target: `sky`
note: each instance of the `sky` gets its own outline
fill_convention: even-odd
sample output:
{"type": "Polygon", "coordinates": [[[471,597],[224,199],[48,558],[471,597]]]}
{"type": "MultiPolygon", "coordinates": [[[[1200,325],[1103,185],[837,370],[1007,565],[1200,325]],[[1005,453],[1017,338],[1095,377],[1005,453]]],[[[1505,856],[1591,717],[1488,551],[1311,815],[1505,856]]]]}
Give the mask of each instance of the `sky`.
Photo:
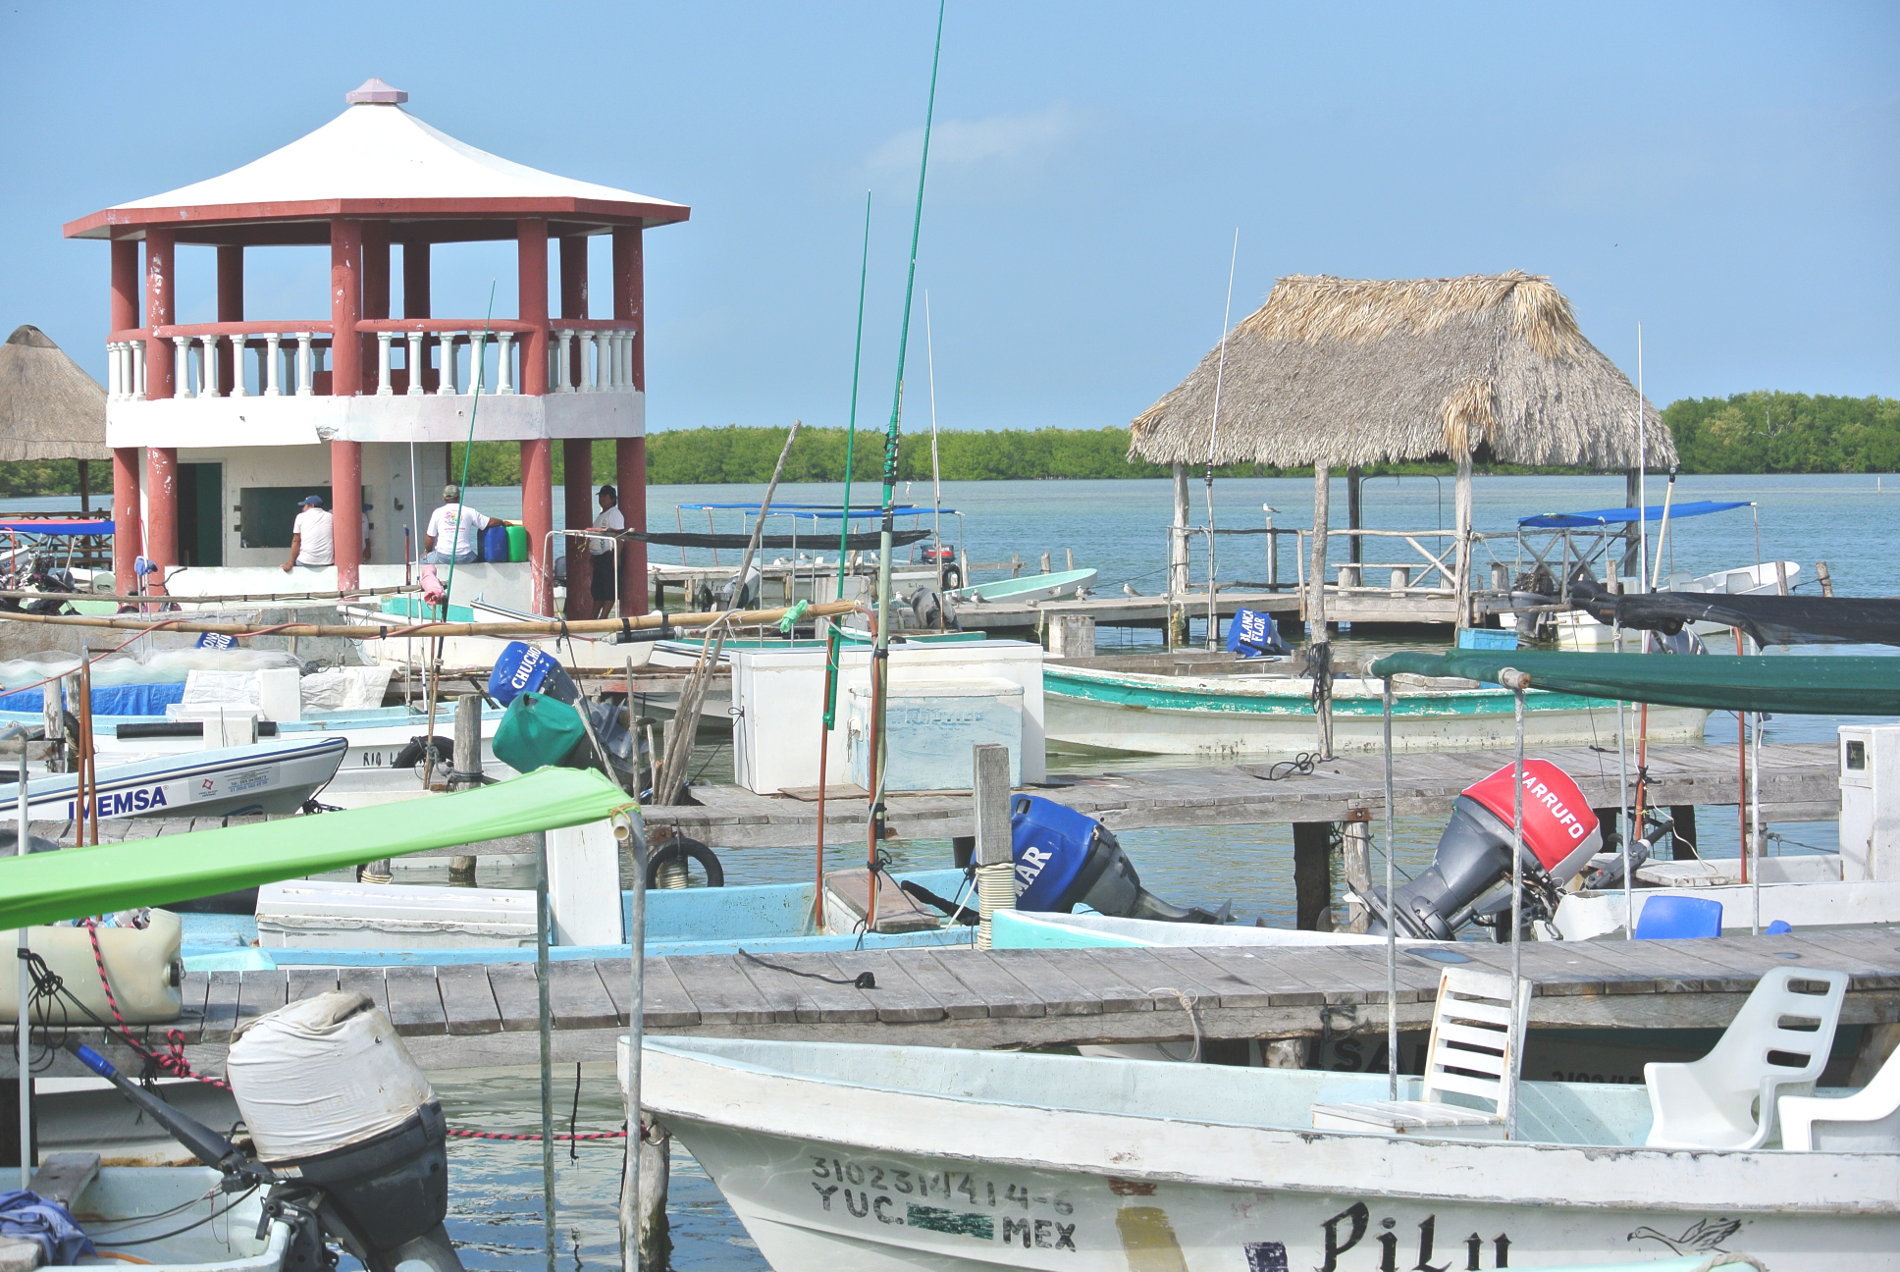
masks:
{"type": "MultiPolygon", "coordinates": [[[[903,427],[969,429],[1122,426],[1178,382],[1220,338],[1232,265],[1232,323],[1261,304],[1278,276],[1410,278],[1522,270],[1547,276],[1570,297],[1585,334],[1635,379],[1640,324],[1644,388],[1656,403],[1758,389],[1900,397],[1900,3],[1331,3],[948,0],[909,338],[903,427]]],[[[891,412],[937,6],[918,0],[789,3],[308,5],[25,4],[0,10],[0,108],[0,330],[34,323],[103,380],[109,267],[103,242],[62,239],[63,222],[232,169],[327,122],[370,75],[409,91],[409,111],[467,143],[552,172],[690,204],[691,220],[647,234],[648,427],[841,425],[849,418],[867,196],[871,207],[858,423],[882,429],[891,412]]],[[[328,316],[325,252],[281,249],[247,258],[247,313],[258,318],[328,316]]],[[[437,316],[512,313],[514,265],[503,248],[475,246],[436,263],[437,316]]],[[[210,255],[180,250],[180,321],[212,319],[210,255]]]]}

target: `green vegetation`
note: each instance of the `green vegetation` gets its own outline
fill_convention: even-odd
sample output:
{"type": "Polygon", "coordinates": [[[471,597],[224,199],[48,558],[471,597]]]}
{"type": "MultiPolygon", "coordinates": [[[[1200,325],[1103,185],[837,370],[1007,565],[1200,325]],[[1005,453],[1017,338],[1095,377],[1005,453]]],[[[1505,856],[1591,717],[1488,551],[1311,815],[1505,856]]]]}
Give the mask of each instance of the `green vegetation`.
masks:
{"type": "Polygon", "coordinates": [[[1758,391],[1723,398],[1685,399],[1669,404],[1662,415],[1677,443],[1683,471],[1694,473],[1839,473],[1900,471],[1900,400],[1880,397],[1857,398],[1758,391]]]}
{"type": "MultiPolygon", "coordinates": [[[[1900,398],[1856,398],[1757,391],[1724,398],[1682,399],[1661,413],[1676,440],[1684,473],[1787,473],[1900,472],[1900,398]]],[[[1127,462],[1127,429],[1106,427],[1094,430],[944,431],[937,442],[944,480],[1135,478],[1168,475],[1165,465],[1127,462]]],[[[768,480],[785,438],[781,428],[728,426],[659,432],[648,439],[649,477],[654,484],[761,484],[768,480]]],[[[842,428],[801,428],[782,479],[792,482],[837,481],[845,470],[846,437],[842,428]]],[[[71,461],[41,461],[0,466],[0,497],[78,492],[77,465],[71,461]]],[[[519,446],[513,442],[475,443],[466,480],[472,486],[512,486],[520,484],[519,446]]],[[[931,474],[930,437],[911,432],[899,442],[899,480],[926,480],[931,474]]],[[[881,477],[883,436],[865,429],[853,448],[853,480],[875,484],[881,477]]],[[[614,443],[600,440],[593,449],[596,480],[612,480],[614,443]]],[[[1280,471],[1249,463],[1216,469],[1221,476],[1282,475],[1280,471]]],[[[110,467],[102,462],[91,467],[95,493],[109,495],[110,467]]],[[[1445,465],[1402,464],[1367,472],[1446,472],[1445,465]]],[[[460,475],[464,446],[451,446],[451,472],[460,475]]],[[[565,480],[560,446],[554,448],[555,482],[565,480]]],[[[1497,467],[1488,472],[1558,472],[1497,467]]]]}
{"type": "MultiPolygon", "coordinates": [[[[19,497],[70,493],[76,496],[79,490],[78,462],[70,460],[40,460],[0,465],[0,497],[19,497]]],[[[95,462],[90,466],[89,483],[94,496],[103,495],[105,505],[110,503],[111,467],[109,462],[95,462]]]]}

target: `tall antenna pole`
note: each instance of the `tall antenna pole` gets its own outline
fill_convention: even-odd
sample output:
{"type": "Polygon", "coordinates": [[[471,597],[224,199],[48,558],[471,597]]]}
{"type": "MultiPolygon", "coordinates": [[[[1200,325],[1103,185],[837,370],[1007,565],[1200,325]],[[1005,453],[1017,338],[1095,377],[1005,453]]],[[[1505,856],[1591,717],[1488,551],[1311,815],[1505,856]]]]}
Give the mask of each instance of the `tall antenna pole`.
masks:
{"type": "Polygon", "coordinates": [[[940,2],[922,146],[892,405],[886,437],[883,476],[875,643],[871,663],[872,713],[867,859],[869,911],[866,926],[875,930],[879,847],[885,834],[884,784],[886,771],[884,722],[888,693],[889,646],[891,630],[891,571],[894,530],[894,507],[906,358],[923,204],[940,60],[945,0],[940,2]]]}
{"type": "Polygon", "coordinates": [[[1643,349],[1642,326],[1640,321],[1637,325],[1637,390],[1636,417],[1638,429],[1638,522],[1640,539],[1639,554],[1639,578],[1647,591],[1648,559],[1646,481],[1646,447],[1647,427],[1643,381],[1643,349]]]}
{"type": "Polygon", "coordinates": [[[1204,494],[1207,517],[1207,542],[1206,546],[1208,603],[1205,638],[1205,648],[1212,650],[1217,646],[1218,615],[1216,581],[1216,551],[1215,518],[1213,494],[1216,438],[1224,376],[1224,368],[1231,314],[1231,301],[1236,268],[1239,227],[1234,232],[1222,325],[1215,391],[1210,424],[1207,459],[1204,474],[1204,494]]]}

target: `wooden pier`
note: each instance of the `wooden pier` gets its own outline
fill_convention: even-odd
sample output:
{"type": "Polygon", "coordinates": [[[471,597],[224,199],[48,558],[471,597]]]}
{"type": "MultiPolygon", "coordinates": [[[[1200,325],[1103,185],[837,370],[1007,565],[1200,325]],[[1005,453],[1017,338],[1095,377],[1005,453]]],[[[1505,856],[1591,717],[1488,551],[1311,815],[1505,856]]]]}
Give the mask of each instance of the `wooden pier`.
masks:
{"type": "MultiPolygon", "coordinates": [[[[648,1033],[868,1042],[988,1048],[1186,1040],[1309,1039],[1384,1031],[1386,972],[1382,947],[1282,949],[922,950],[654,959],[647,962],[643,1025],[648,1033]]],[[[1531,1024],[1535,1028],[1724,1026],[1761,974],[1789,965],[1846,971],[1853,977],[1842,1020],[1849,1024],[1900,1022],[1900,938],[1883,928],[1675,941],[1531,942],[1522,948],[1523,974],[1537,985],[1531,1024]]],[[[520,963],[432,968],[308,969],[190,974],[185,980],[186,1014],[178,1023],[186,1057],[199,1072],[219,1073],[235,1028],[287,1002],[329,989],[360,990],[385,1007],[419,1063],[433,1071],[534,1064],[538,1059],[536,969],[520,963]]],[[[631,996],[628,962],[623,960],[554,962],[550,979],[556,1061],[611,1061],[631,996]]],[[[1425,1027],[1448,947],[1399,952],[1397,1002],[1401,1026],[1425,1027]]],[[[1450,953],[1491,969],[1508,970],[1508,946],[1463,941],[1450,953]]],[[[137,1073],[138,1057],[115,1043],[114,1059],[137,1073]]],[[[166,1026],[142,1030],[164,1051],[166,1026]]]]}
{"type": "MultiPolygon", "coordinates": [[[[1384,797],[1383,759],[1373,754],[1327,760],[1305,773],[1268,761],[1084,776],[1055,775],[1042,787],[1026,788],[1098,819],[1111,829],[1221,825],[1274,825],[1344,822],[1363,809],[1382,816],[1384,797]]],[[[650,839],[676,832],[720,848],[809,846],[816,842],[817,806],[811,792],[763,796],[732,786],[691,787],[696,806],[645,808],[650,839]]],[[[1833,820],[1839,812],[1838,759],[1833,744],[1769,744],[1761,747],[1760,794],[1764,818],[1778,820],[1833,820]]],[[[1732,749],[1683,745],[1648,750],[1649,806],[1738,805],[1743,793],[1732,749]]],[[[1395,756],[1395,811],[1400,815],[1441,815],[1463,788],[1514,759],[1506,750],[1395,756]]],[[[898,838],[952,837],[973,834],[972,800],[967,793],[888,795],[888,823],[898,838]]],[[[1616,753],[1592,748],[1539,749],[1534,753],[1557,764],[1576,779],[1595,807],[1614,807],[1619,801],[1620,780],[1616,753]]],[[[827,837],[864,833],[867,796],[856,787],[833,787],[826,811],[827,837]]]]}
{"type": "MultiPolygon", "coordinates": [[[[1100,820],[1112,830],[1158,827],[1327,824],[1383,815],[1383,759],[1365,755],[1334,758],[1302,773],[1265,760],[1209,767],[1156,769],[1096,775],[1055,775],[1042,786],[1024,787],[1100,820]]],[[[676,832],[723,849],[812,846],[818,829],[815,792],[766,796],[727,786],[695,786],[690,791],[697,805],[644,808],[651,842],[676,832]]],[[[1832,820],[1839,815],[1838,757],[1831,743],[1762,745],[1759,781],[1764,820],[1832,820]]],[[[1733,753],[1729,748],[1679,745],[1648,750],[1649,804],[1654,807],[1736,805],[1743,793],[1733,753]]],[[[1395,810],[1400,815],[1444,815],[1460,790],[1514,758],[1508,751],[1474,751],[1395,756],[1395,810]]],[[[973,834],[974,817],[969,793],[888,795],[888,823],[899,838],[946,838],[973,834]]],[[[1614,807],[1620,799],[1617,755],[1592,748],[1538,749],[1536,753],[1570,772],[1596,807],[1614,807]]],[[[238,817],[187,819],[135,818],[100,822],[101,840],[114,842],[262,820],[238,817]]],[[[864,833],[867,795],[857,786],[833,786],[826,812],[827,838],[854,838],[864,833]]],[[[416,856],[517,855],[535,851],[532,835],[423,852],[416,856]]],[[[74,843],[75,827],[70,821],[35,821],[31,833],[62,844],[74,843]]]]}

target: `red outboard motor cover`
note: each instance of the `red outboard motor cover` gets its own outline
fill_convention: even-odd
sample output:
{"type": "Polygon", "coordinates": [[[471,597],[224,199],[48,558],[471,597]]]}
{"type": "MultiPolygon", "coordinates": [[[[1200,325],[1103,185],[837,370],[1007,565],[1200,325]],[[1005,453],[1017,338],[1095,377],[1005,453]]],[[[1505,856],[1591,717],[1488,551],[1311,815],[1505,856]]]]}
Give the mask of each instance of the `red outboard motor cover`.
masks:
{"type": "MultiPolygon", "coordinates": [[[[1560,884],[1578,872],[1600,848],[1602,841],[1598,819],[1575,781],[1553,762],[1531,758],[1523,762],[1523,842],[1555,882],[1560,884]]],[[[1506,765],[1461,792],[1484,807],[1508,828],[1515,818],[1513,785],[1516,765],[1506,765]]]]}

